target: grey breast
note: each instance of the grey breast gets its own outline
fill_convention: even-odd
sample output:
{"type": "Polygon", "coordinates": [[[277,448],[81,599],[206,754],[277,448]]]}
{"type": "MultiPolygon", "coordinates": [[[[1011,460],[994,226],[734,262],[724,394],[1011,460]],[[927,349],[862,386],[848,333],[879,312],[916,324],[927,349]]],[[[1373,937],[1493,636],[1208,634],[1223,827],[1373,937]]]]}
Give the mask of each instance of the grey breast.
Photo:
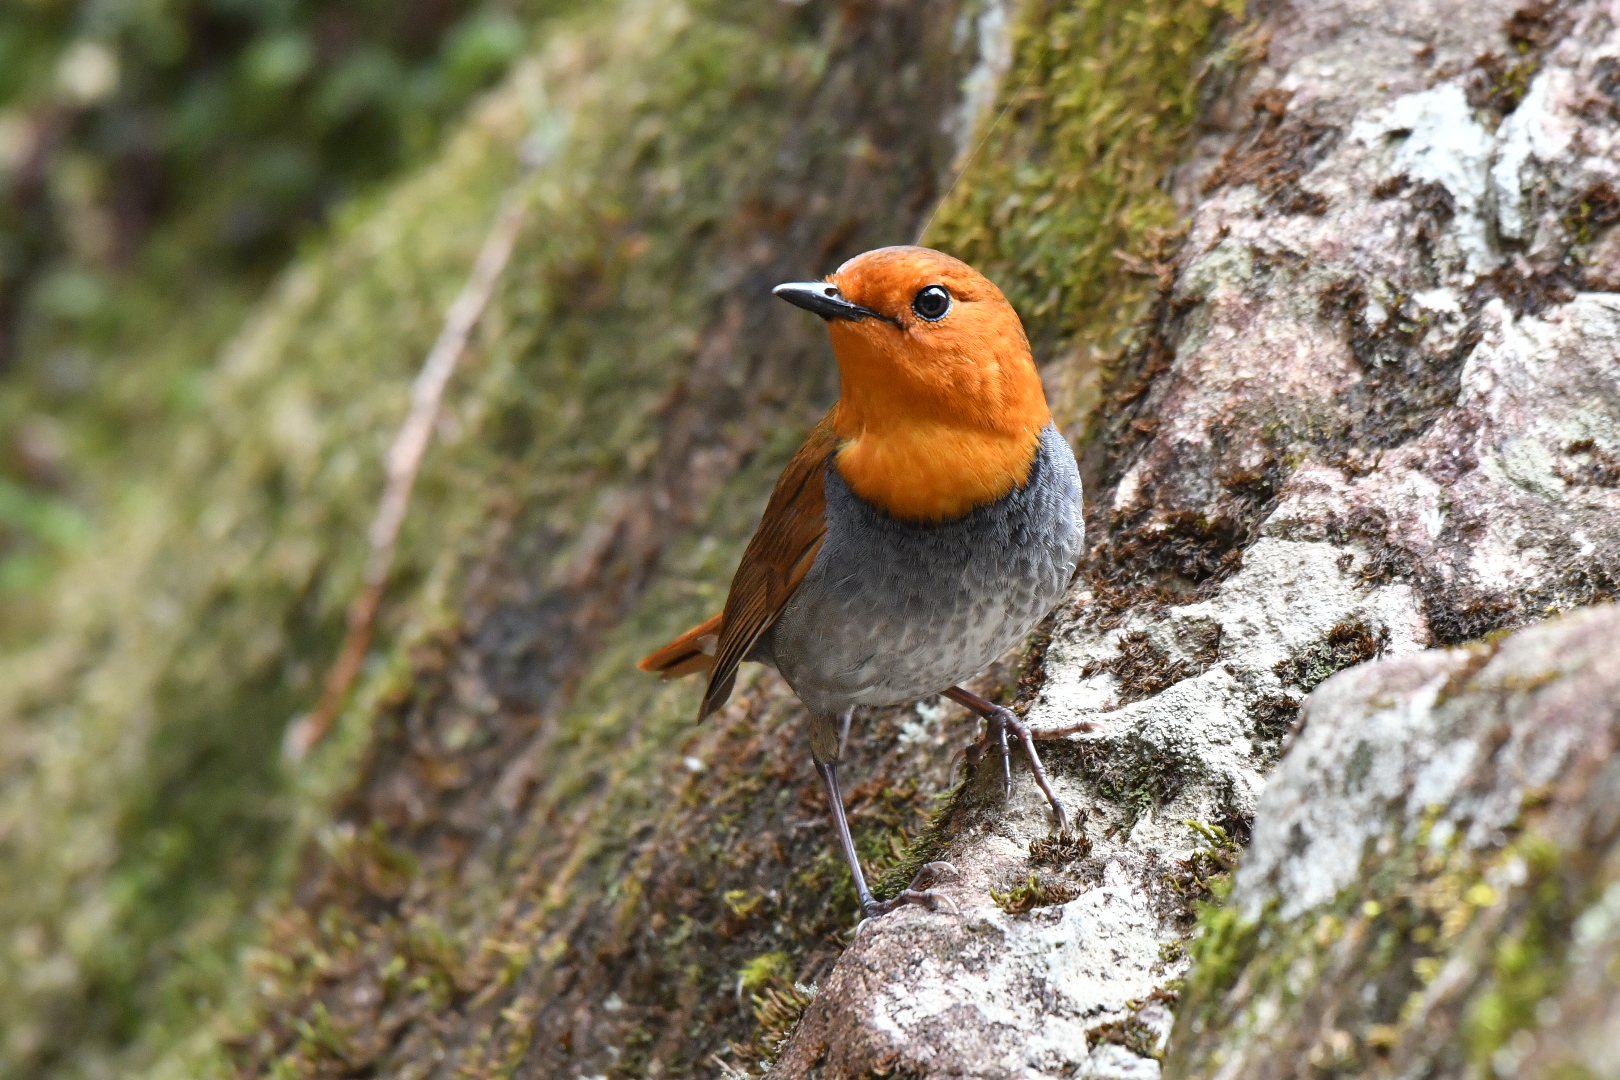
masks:
{"type": "Polygon", "coordinates": [[[1031,474],[1024,486],[958,520],[937,525],[900,522],[853,493],[831,463],[825,477],[827,537],[811,569],[755,652],[758,658],[774,663],[807,706],[818,715],[831,715],[848,706],[904,703],[941,691],[975,674],[1017,643],[1059,602],[1075,571],[1084,541],[1080,481],[1072,451],[1054,426],[1044,428],[1031,474]]]}

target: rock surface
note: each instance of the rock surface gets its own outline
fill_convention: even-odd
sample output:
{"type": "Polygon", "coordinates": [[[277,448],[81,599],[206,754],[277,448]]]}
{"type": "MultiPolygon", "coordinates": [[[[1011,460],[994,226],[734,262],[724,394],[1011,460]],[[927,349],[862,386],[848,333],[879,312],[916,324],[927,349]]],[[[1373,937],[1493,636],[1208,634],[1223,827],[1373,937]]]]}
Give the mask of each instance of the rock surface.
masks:
{"type": "MultiPolygon", "coordinates": [[[[963,871],[946,889],[963,915],[909,911],[867,925],[815,1000],[777,1067],[784,1076],[853,1076],[877,1067],[937,1076],[1157,1076],[1192,914],[1228,844],[1269,812],[1258,797],[1303,695],[1340,668],[1468,639],[1613,595],[1620,572],[1620,298],[1608,292],[1609,200],[1620,166],[1613,81],[1620,41],[1608,4],[1522,9],[1516,4],[1363,2],[1282,5],[1264,19],[1265,60],[1249,75],[1235,122],[1209,134],[1177,180],[1191,218],[1179,253],[1158,266],[1162,294],[1153,320],[1110,378],[1093,453],[1096,551],[1068,606],[1056,618],[1021,700],[1035,727],[1093,720],[1099,729],[1051,755],[1089,842],[1049,870],[1033,846],[1051,827],[1032,785],[1024,781],[1004,814],[989,787],[971,786],[946,820],[938,851],[963,871]],[[991,898],[1034,875],[1050,906],[1015,916],[991,898]]],[[[1343,835],[1309,848],[1344,876],[1382,819],[1355,821],[1353,805],[1326,805],[1343,835]]],[[[1318,904],[1345,882],[1296,859],[1284,904],[1318,904]]],[[[1447,652],[1366,673],[1398,694],[1409,672],[1465,663],[1447,652]]],[[[1278,1076],[1302,1066],[1290,1051],[1274,1058],[1278,1076]]],[[[1270,1005],[1249,1026],[1264,1039],[1270,1005]]]]}
{"type": "Polygon", "coordinates": [[[1237,873],[1228,920],[1215,924],[1179,1019],[1170,1076],[1293,1077],[1304,1067],[1360,1076],[1620,1076],[1620,688],[1620,608],[1604,605],[1492,642],[1367,665],[1334,677],[1306,703],[1303,733],[1272,779],[1260,803],[1253,843],[1237,873]]]}

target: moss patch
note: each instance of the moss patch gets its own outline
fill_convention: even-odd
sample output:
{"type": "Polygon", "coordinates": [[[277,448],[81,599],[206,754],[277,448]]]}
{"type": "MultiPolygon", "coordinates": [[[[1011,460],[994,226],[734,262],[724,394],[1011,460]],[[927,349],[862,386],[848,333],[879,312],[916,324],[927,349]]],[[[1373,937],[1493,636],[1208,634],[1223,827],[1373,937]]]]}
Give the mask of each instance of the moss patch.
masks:
{"type": "Polygon", "coordinates": [[[1107,672],[1115,677],[1119,687],[1115,707],[1151,697],[1180,681],[1196,676],[1211,667],[1218,656],[1218,628],[1211,627],[1214,631],[1198,643],[1198,651],[1192,659],[1173,658],[1169,651],[1158,646],[1146,632],[1131,631],[1121,635],[1116,656],[1104,660],[1088,662],[1081,671],[1086,678],[1107,672]]]}
{"type": "Polygon", "coordinates": [[[1389,640],[1388,628],[1382,628],[1376,634],[1363,622],[1348,619],[1333,626],[1323,639],[1304,648],[1286,660],[1278,662],[1274,670],[1281,681],[1307,694],[1336,672],[1368,661],[1382,654],[1389,640]]]}
{"type": "Polygon", "coordinates": [[[1087,1030],[1086,1035],[1089,1048],[1104,1044],[1120,1045],[1138,1057],[1156,1061],[1160,1055],[1158,1049],[1158,1033],[1136,1017],[1129,1017],[1123,1020],[1106,1023],[1087,1030]]]}
{"type": "Polygon", "coordinates": [[[1031,862],[1039,865],[1043,864],[1061,866],[1081,860],[1089,856],[1092,850],[1091,842],[1081,828],[1072,828],[1068,833],[1057,833],[1031,841],[1029,853],[1031,862]]]}
{"type": "Polygon", "coordinates": [[[1117,828],[1127,834],[1142,814],[1173,800],[1193,777],[1185,755],[1151,742],[1133,732],[1117,739],[1093,739],[1065,746],[1054,746],[1047,756],[1083,777],[1094,786],[1100,795],[1117,803],[1126,811],[1126,821],[1117,828]]]}
{"type": "Polygon", "coordinates": [[[1232,145],[1203,187],[1209,193],[1222,186],[1255,185],[1271,211],[1286,214],[1301,213],[1322,214],[1328,206],[1325,197],[1303,190],[1297,182],[1337,145],[1341,132],[1337,127],[1312,121],[1306,116],[1287,110],[1293,92],[1274,89],[1257,94],[1250,105],[1255,117],[1245,137],[1232,145]]]}
{"type": "Polygon", "coordinates": [[[1251,923],[1230,908],[1205,906],[1190,951],[1194,962],[1171,1046],[1167,1077],[1199,1076],[1210,1063],[1242,1052],[1251,1062],[1309,1060],[1333,1075],[1391,1075],[1416,1054],[1459,1069],[1488,1067],[1494,1054],[1535,1022],[1535,1006],[1561,986],[1573,919],[1599,890],[1527,821],[1501,845],[1476,852],[1465,849],[1450,832],[1442,843],[1425,824],[1414,839],[1369,841],[1357,881],[1332,903],[1292,921],[1279,920],[1273,908],[1251,923]],[[1444,988],[1435,979],[1447,964],[1453,969],[1444,988]],[[1461,1038],[1434,1036],[1445,1030],[1460,1030],[1461,1038]]]}
{"type": "Polygon", "coordinates": [[[1037,908],[1064,904],[1078,896],[1080,891],[1069,883],[1041,879],[1037,874],[1030,874],[1026,880],[1016,883],[1005,891],[991,889],[991,897],[1000,908],[1010,914],[1025,914],[1037,908]]]}
{"type": "Polygon", "coordinates": [[[1239,52],[1208,57],[1215,34],[1243,11],[1241,4],[1210,5],[1197,0],[1154,0],[1130,5],[1084,0],[1068,5],[1041,3],[1025,6],[1015,32],[1012,66],[992,115],[1001,115],[923,239],[981,268],[1002,287],[1023,318],[1041,363],[1066,355],[1077,358],[1065,399],[1057,402],[1059,418],[1073,439],[1088,439],[1100,372],[1089,357],[1114,355],[1156,288],[1151,279],[1123,272],[1119,253],[1150,262],[1175,226],[1176,211],[1159,181],[1180,154],[1196,119],[1207,76],[1242,61],[1239,52]]]}

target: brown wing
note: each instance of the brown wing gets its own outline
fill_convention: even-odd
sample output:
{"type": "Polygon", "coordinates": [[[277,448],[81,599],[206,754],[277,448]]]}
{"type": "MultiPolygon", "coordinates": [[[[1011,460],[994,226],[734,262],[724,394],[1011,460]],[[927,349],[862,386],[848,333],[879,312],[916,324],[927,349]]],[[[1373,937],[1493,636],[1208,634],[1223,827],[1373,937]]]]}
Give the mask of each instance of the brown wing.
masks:
{"type": "Polygon", "coordinates": [[[812,565],[825,536],[825,466],[838,443],[830,415],[814,429],[786,467],[773,490],[761,522],[744,553],[730,589],[722,615],[719,640],[699,719],[719,709],[730,696],[739,663],[775,620],[812,565]]]}
{"type": "Polygon", "coordinates": [[[712,667],[717,650],[723,614],[716,614],[641,660],[637,665],[641,670],[656,673],[665,678],[675,678],[712,667]]]}
{"type": "Polygon", "coordinates": [[[721,707],[730,696],[739,664],[761,635],[770,627],[810,568],[825,536],[824,466],[839,443],[829,416],[817,425],[784,470],[773,491],[760,524],[745,551],[732,582],[723,613],[699,625],[641,661],[642,669],[673,677],[708,668],[711,673],[698,719],[703,719],[721,707]]]}

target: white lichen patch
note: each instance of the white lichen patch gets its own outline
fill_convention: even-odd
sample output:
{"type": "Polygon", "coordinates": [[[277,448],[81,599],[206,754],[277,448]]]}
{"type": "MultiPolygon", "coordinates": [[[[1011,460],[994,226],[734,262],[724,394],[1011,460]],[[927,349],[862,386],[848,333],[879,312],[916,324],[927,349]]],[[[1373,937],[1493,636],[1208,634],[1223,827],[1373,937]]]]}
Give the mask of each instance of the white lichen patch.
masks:
{"type": "Polygon", "coordinates": [[[1372,147],[1394,143],[1389,174],[1441,185],[1453,199],[1456,213],[1455,234],[1470,271],[1477,273],[1490,269],[1500,259],[1491,241],[1487,215],[1488,175],[1495,150],[1495,139],[1476,119],[1461,85],[1451,81],[1431,89],[1398,97],[1383,114],[1359,121],[1351,128],[1351,138],[1372,147]]]}
{"type": "Polygon", "coordinates": [[[1552,81],[1569,82],[1568,73],[1555,69],[1538,75],[1531,83],[1524,100],[1504,122],[1498,133],[1499,146],[1489,175],[1496,205],[1498,228],[1503,237],[1514,240],[1524,239],[1530,209],[1525,188],[1526,180],[1535,185],[1537,179],[1531,167],[1532,159],[1553,163],[1567,153],[1575,128],[1552,104],[1556,96],[1550,89],[1552,81]]]}

